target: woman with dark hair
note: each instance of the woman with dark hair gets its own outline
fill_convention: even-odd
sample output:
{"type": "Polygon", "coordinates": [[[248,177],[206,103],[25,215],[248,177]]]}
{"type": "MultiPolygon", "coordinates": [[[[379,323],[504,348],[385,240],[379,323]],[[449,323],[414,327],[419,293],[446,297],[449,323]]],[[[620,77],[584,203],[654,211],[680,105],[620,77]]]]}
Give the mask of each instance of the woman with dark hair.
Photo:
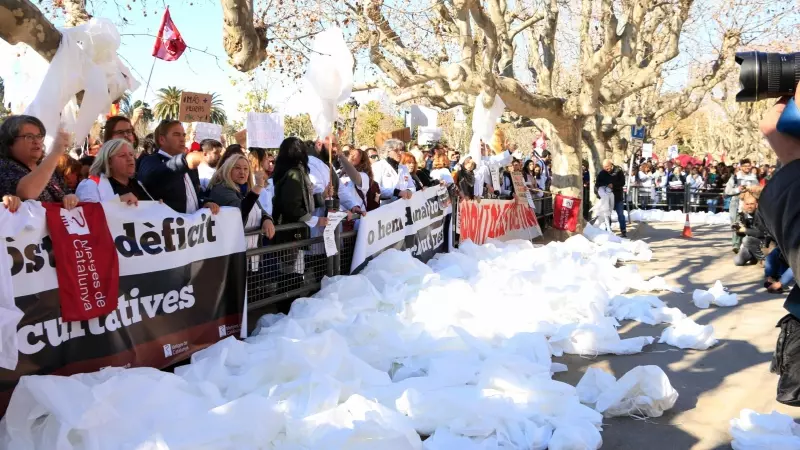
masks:
{"type": "Polygon", "coordinates": [[[470,156],[467,156],[463,163],[461,164],[461,168],[457,175],[459,188],[462,198],[470,200],[474,200],[475,196],[474,192],[475,182],[475,177],[474,172],[476,165],[470,156]]]}
{"type": "Polygon", "coordinates": [[[78,199],[68,187],[63,177],[55,171],[61,158],[68,150],[71,136],[65,131],[59,131],[51,147],[50,153],[45,156],[44,143],[46,132],[44,125],[38,118],[26,115],[8,117],[0,127],[0,196],[10,195],[19,197],[23,200],[35,200],[62,203],[65,209],[70,210],[77,205],[78,199]]]}
{"type": "Polygon", "coordinates": [[[133,149],[136,150],[139,145],[139,141],[136,135],[131,121],[127,117],[121,116],[113,116],[107,119],[104,129],[103,141],[107,142],[114,139],[124,139],[133,144],[133,149]]]}
{"type": "Polygon", "coordinates": [[[275,195],[273,199],[273,216],[276,224],[282,224],[298,222],[304,222],[310,227],[324,227],[327,223],[327,218],[313,216],[314,209],[313,186],[309,176],[308,156],[305,142],[295,137],[289,137],[281,143],[275,163],[275,169],[273,173],[275,188],[275,195]]]}

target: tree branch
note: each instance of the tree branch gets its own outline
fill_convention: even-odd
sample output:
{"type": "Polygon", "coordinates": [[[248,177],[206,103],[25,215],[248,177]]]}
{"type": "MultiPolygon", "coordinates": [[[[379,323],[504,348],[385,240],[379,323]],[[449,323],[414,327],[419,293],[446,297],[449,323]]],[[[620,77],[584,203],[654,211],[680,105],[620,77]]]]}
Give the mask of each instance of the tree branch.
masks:
{"type": "Polygon", "coordinates": [[[46,61],[51,61],[59,47],[61,36],[60,32],[52,25],[39,8],[27,0],[0,0],[0,38],[12,45],[19,43],[24,43],[28,45],[43,57],[46,61]]]}
{"type": "Polygon", "coordinates": [[[253,0],[221,0],[223,15],[223,46],[230,59],[230,64],[239,71],[245,72],[255,69],[266,60],[268,40],[266,34],[266,26],[260,23],[254,23],[253,0]]]}

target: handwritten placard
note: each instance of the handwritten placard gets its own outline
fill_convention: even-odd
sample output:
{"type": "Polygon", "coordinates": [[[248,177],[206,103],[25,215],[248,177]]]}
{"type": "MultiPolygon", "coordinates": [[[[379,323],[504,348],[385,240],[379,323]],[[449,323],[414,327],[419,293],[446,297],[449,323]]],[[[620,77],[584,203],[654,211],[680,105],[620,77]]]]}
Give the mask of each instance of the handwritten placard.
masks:
{"type": "Polygon", "coordinates": [[[194,124],[195,128],[195,136],[194,141],[200,143],[207,139],[212,139],[218,141],[220,141],[222,133],[222,126],[215,124],[203,122],[198,122],[194,124]]]}
{"type": "Polygon", "coordinates": [[[248,147],[269,148],[278,148],[284,138],[284,122],[283,115],[278,113],[262,113],[248,112],[246,122],[246,136],[248,147]]]}
{"type": "Polygon", "coordinates": [[[181,96],[181,100],[179,108],[179,116],[178,120],[182,122],[210,122],[211,107],[212,99],[211,95],[189,92],[184,91],[181,96]]]}
{"type": "Polygon", "coordinates": [[[528,189],[525,185],[524,180],[522,173],[518,172],[511,172],[511,177],[514,188],[516,203],[523,205],[528,204],[528,198],[529,194],[528,189]]]}

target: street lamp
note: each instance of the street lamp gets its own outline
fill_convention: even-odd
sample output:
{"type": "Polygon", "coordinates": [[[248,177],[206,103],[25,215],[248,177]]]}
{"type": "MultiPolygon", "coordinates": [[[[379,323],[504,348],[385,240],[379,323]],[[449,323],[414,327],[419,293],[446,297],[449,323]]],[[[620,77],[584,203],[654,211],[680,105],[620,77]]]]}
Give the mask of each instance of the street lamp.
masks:
{"type": "Polygon", "coordinates": [[[355,137],[354,132],[358,109],[360,105],[354,97],[351,97],[347,104],[350,108],[349,109],[349,113],[350,129],[351,133],[350,138],[350,142],[351,146],[355,147],[355,137]]]}

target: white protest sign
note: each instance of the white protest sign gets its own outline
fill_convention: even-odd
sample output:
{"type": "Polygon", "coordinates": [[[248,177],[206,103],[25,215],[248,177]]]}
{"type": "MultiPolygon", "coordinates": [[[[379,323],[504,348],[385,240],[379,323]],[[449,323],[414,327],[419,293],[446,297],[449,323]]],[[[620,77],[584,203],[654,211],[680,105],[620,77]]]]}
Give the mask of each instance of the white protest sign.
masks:
{"type": "Polygon", "coordinates": [[[652,143],[644,143],[642,147],[642,157],[645,158],[651,158],[653,154],[653,147],[654,147],[652,143]]]}
{"type": "Polygon", "coordinates": [[[283,115],[278,113],[260,113],[248,112],[246,122],[246,139],[248,147],[269,148],[278,148],[284,138],[284,122],[283,115]]]}
{"type": "Polygon", "coordinates": [[[442,129],[437,127],[424,127],[420,126],[417,131],[418,133],[418,141],[419,145],[426,145],[440,140],[442,135],[442,129]]]}
{"type": "Polygon", "coordinates": [[[222,127],[221,125],[203,122],[194,123],[195,134],[194,141],[200,143],[204,140],[209,139],[220,141],[222,133],[222,127]]]}
{"type": "Polygon", "coordinates": [[[410,123],[408,126],[412,128],[415,126],[426,127],[437,127],[438,117],[438,111],[429,107],[418,105],[412,105],[410,109],[410,123]]]}
{"type": "Polygon", "coordinates": [[[672,159],[677,158],[679,154],[679,150],[677,145],[670,145],[668,149],[668,159],[672,159]]]}
{"type": "Polygon", "coordinates": [[[339,223],[347,217],[347,212],[334,212],[327,215],[328,223],[324,229],[323,236],[326,254],[329,257],[337,254],[338,252],[335,239],[335,231],[339,223]]]}

